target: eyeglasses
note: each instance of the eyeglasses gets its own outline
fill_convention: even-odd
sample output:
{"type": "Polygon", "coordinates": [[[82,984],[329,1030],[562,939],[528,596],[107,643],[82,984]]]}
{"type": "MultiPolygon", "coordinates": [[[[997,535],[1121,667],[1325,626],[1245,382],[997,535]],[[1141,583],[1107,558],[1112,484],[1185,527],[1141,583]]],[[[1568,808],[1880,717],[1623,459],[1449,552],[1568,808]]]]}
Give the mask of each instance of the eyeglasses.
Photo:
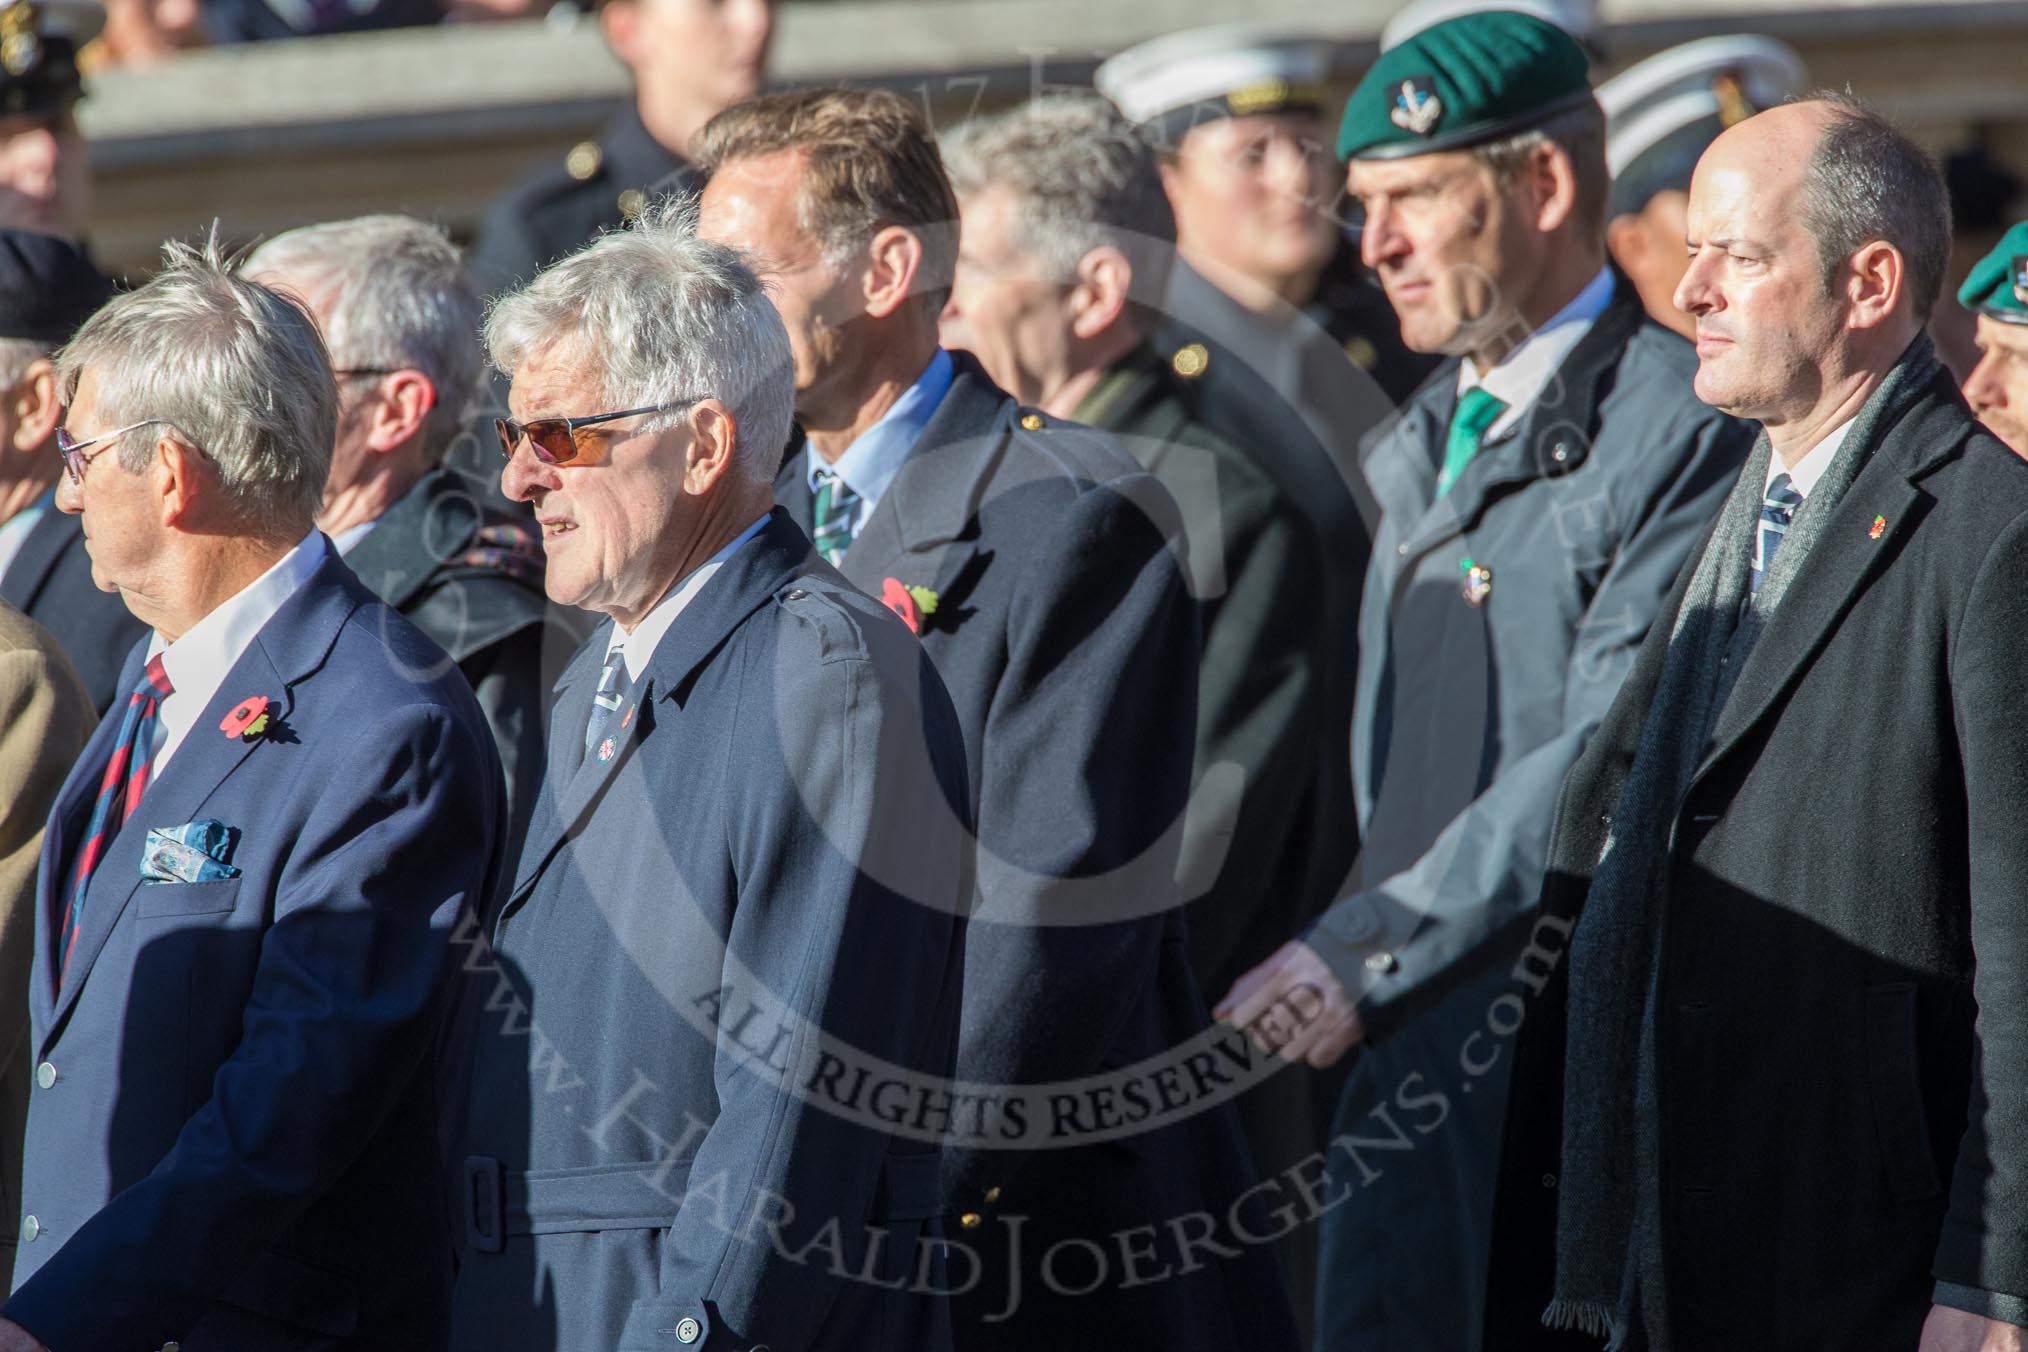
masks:
{"type": "Polygon", "coordinates": [[[545,464],[564,465],[588,458],[597,452],[579,443],[576,433],[580,428],[633,416],[674,410],[701,402],[702,396],[652,406],[573,418],[551,418],[522,423],[503,418],[494,419],[503,456],[510,461],[524,437],[537,458],[545,464]]]}
{"type": "Polygon", "coordinates": [[[169,420],[146,419],[83,441],[76,441],[66,428],[59,427],[55,434],[56,443],[74,485],[81,485],[85,468],[91,461],[111,447],[113,441],[126,433],[145,426],[158,425],[173,425],[169,420]],[[102,442],[109,444],[87,456],[86,449],[102,442]]]}

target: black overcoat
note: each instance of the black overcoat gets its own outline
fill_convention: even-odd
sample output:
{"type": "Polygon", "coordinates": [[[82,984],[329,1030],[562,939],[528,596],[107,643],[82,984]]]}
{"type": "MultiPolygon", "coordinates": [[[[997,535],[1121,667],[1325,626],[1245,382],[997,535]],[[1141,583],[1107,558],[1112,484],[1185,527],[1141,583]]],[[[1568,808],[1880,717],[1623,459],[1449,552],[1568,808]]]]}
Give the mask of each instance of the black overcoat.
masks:
{"type": "MultiPolygon", "coordinates": [[[[1669,832],[1657,1008],[1663,1264],[1677,1349],[1913,1347],[1934,1297],[1980,1306],[2028,1288],[2028,871],[2028,623],[2024,625],[2019,576],[2028,545],[2028,467],[1975,423],[1947,375],[1885,430],[1745,661],[1669,832]]],[[[1495,1347],[1548,1345],[1535,1323],[1549,1296],[1565,1049],[1565,951],[1640,740],[1690,571],[1684,571],[1608,716],[1564,781],[1541,912],[1512,971],[1514,1078],[1497,1201],[1487,1340],[1495,1347]]]]}

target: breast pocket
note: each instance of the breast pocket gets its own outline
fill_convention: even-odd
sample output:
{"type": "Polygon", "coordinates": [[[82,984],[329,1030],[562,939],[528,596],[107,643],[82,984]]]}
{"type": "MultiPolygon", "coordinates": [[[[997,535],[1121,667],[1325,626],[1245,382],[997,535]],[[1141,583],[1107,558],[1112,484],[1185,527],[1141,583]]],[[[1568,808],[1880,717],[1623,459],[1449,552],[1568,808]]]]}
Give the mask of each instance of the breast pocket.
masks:
{"type": "Polygon", "coordinates": [[[197,883],[142,883],[136,902],[139,918],[151,918],[195,916],[230,912],[235,908],[243,876],[197,883]]]}

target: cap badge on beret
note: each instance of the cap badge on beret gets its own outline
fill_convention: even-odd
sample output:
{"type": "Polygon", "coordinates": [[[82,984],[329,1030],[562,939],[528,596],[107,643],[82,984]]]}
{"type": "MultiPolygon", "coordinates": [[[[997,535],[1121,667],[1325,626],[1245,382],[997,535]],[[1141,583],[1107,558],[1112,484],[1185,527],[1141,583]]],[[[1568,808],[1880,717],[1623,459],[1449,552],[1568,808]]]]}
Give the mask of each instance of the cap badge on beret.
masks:
{"type": "Polygon", "coordinates": [[[1397,126],[1415,135],[1426,136],[1433,132],[1444,111],[1442,102],[1435,90],[1433,78],[1428,76],[1413,76],[1401,81],[1389,119],[1397,126]]]}
{"type": "Polygon", "coordinates": [[[2015,255],[2010,262],[2009,276],[2013,294],[2016,300],[2028,307],[2028,255],[2015,255]]]}
{"type": "Polygon", "coordinates": [[[1760,111],[1748,95],[1740,73],[1736,70],[1727,70],[1713,77],[1710,83],[1710,90],[1717,101],[1722,125],[1728,129],[1746,120],[1760,111]]]}
{"type": "Polygon", "coordinates": [[[42,43],[38,32],[39,16],[36,5],[23,0],[0,12],[0,62],[9,74],[18,77],[26,75],[38,65],[42,56],[42,43]]]}

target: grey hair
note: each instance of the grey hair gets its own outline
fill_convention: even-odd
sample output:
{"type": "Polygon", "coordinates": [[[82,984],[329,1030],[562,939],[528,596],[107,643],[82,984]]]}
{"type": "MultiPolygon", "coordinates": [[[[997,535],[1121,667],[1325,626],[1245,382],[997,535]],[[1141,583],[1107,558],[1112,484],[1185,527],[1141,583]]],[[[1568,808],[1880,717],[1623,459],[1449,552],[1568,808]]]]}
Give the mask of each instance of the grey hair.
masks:
{"type": "Polygon", "coordinates": [[[402,214],[379,214],[299,228],[277,235],[254,250],[241,265],[241,272],[304,291],[305,300],[324,309],[324,335],[335,369],[417,370],[432,382],[437,400],[422,428],[424,458],[434,464],[465,429],[486,395],[486,374],[478,340],[482,303],[462,266],[460,255],[440,227],[402,214]]]}
{"type": "Polygon", "coordinates": [[[1504,190],[1512,185],[1537,149],[1550,145],[1562,151],[1571,162],[1576,200],[1574,214],[1584,230],[1584,238],[1595,243],[1603,238],[1611,180],[1606,152],[1606,119],[1597,99],[1589,99],[1534,126],[1471,148],[1469,153],[1491,173],[1496,184],[1504,190]]]}
{"type": "MultiPolygon", "coordinates": [[[[498,298],[487,313],[484,332],[489,359],[505,375],[551,351],[584,365],[597,381],[600,401],[612,410],[696,398],[716,398],[730,408],[736,425],[735,461],[754,486],[771,483],[791,433],[794,396],[793,360],[786,328],[744,252],[697,236],[695,198],[670,198],[654,203],[631,223],[544,270],[524,287],[498,298]]],[[[643,419],[645,430],[660,430],[679,424],[683,409],[643,419]]]]}
{"type": "Polygon", "coordinates": [[[51,356],[49,345],[35,339],[8,337],[0,337],[0,390],[10,390],[22,380],[34,362],[51,356]]]}
{"type": "MultiPolygon", "coordinates": [[[[337,393],[325,347],[313,317],[296,301],[240,275],[221,252],[215,229],[201,246],[174,242],[164,246],[164,269],[143,286],[116,297],[90,317],[57,356],[59,384],[68,404],[84,371],[94,374],[96,411],[108,428],[151,419],[167,423],[215,466],[241,517],[261,528],[290,533],[307,530],[321,503],[335,436],[337,393]]],[[[135,435],[120,439],[119,462],[131,473],[148,466],[156,439],[135,435]]]]}
{"type": "Polygon", "coordinates": [[[1174,253],[1176,221],[1161,179],[1157,152],[1139,129],[1107,101],[1095,94],[1052,94],[1001,113],[964,123],[943,139],[942,154],[960,200],[997,185],[1012,190],[1024,204],[1019,247],[1056,281],[1072,280],[1079,262],[1095,248],[1117,247],[1133,266],[1135,299],[1159,305],[1174,253]]]}
{"type": "Polygon", "coordinates": [[[1927,324],[1942,287],[1953,239],[1948,190],[1933,158],[1889,120],[1849,93],[1819,91],[1803,101],[1829,104],[1834,117],[1816,144],[1801,189],[1800,219],[1816,245],[1825,287],[1830,290],[1854,253],[1869,243],[1882,240],[1894,247],[1903,259],[1915,319],[1927,324]]]}

